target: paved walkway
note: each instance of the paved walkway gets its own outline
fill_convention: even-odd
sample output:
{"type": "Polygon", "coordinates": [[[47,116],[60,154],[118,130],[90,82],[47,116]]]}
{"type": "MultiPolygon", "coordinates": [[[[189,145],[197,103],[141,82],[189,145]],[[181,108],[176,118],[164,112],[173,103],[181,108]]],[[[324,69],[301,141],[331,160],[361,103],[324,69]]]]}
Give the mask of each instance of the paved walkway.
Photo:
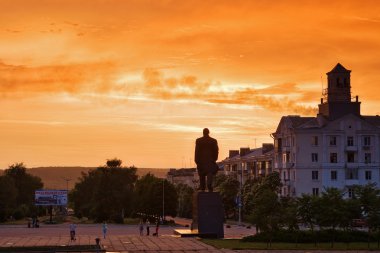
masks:
{"type": "MultiPolygon", "coordinates": [[[[172,235],[173,228],[169,227],[162,227],[162,233],[159,237],[147,236],[141,236],[137,234],[137,226],[129,226],[115,225],[111,224],[109,227],[109,234],[106,239],[101,239],[101,246],[108,252],[117,252],[124,253],[131,252],[140,253],[147,252],[152,253],[156,252],[167,253],[204,253],[208,252],[215,253],[219,252],[258,253],[292,253],[290,252],[304,253],[308,252],[319,253],[325,251],[305,251],[301,250],[297,251],[291,250],[241,250],[237,251],[222,249],[216,249],[206,244],[195,238],[180,238],[172,235]]],[[[68,224],[43,227],[39,229],[28,229],[23,226],[0,226],[0,247],[51,246],[84,245],[95,245],[95,239],[101,235],[100,229],[100,225],[79,225],[78,231],[79,231],[76,242],[71,242],[68,233],[68,224]]],[[[229,231],[230,234],[234,231],[241,232],[239,227],[229,231]]],[[[350,253],[363,252],[367,251],[350,251],[350,253]]],[[[327,251],[331,253],[337,252],[342,253],[342,251],[327,251]]]]}
{"type": "MultiPolygon", "coordinates": [[[[151,252],[149,253],[158,252],[168,252],[172,253],[187,252],[196,252],[200,253],[205,252],[227,252],[224,250],[218,250],[194,238],[180,238],[172,236],[149,237],[145,236],[131,235],[133,236],[122,236],[109,236],[105,239],[101,239],[101,246],[108,252],[151,252]]],[[[11,237],[0,237],[0,247],[49,246],[85,245],[94,244],[96,236],[78,236],[76,242],[70,242],[69,236],[55,236],[51,237],[47,236],[34,236],[20,237],[15,236],[11,237]]]]}

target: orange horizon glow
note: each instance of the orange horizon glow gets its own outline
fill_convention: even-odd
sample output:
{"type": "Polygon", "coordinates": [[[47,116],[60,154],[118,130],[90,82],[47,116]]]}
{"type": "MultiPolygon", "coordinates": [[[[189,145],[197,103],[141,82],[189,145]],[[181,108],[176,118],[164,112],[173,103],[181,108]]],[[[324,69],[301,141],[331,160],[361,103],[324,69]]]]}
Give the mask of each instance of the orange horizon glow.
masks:
{"type": "Polygon", "coordinates": [[[260,147],[263,142],[272,142],[270,135],[276,128],[281,116],[295,114],[306,116],[315,116],[322,89],[326,84],[326,74],[339,62],[351,71],[352,95],[359,95],[364,116],[380,114],[380,72],[380,4],[376,1],[192,1],[150,1],[92,0],[85,1],[63,0],[16,0],[0,2],[1,13],[0,22],[0,168],[22,161],[29,167],[46,166],[96,166],[104,164],[107,159],[118,157],[127,166],[162,168],[195,166],[193,160],[195,139],[201,136],[203,127],[209,127],[212,136],[218,140],[220,150],[219,161],[227,156],[228,150],[243,147],[260,147]]]}

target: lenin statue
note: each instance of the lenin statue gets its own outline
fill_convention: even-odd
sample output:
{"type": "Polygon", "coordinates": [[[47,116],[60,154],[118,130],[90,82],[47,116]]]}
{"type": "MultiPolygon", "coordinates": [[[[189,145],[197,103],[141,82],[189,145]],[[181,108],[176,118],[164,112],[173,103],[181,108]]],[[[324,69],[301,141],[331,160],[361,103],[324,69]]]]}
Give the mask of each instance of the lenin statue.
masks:
{"type": "Polygon", "coordinates": [[[216,162],[218,158],[218,151],[219,151],[218,147],[217,140],[209,136],[209,129],[205,128],[203,131],[203,137],[196,139],[195,156],[195,162],[197,165],[197,170],[199,175],[200,181],[200,186],[199,190],[205,191],[206,185],[206,176],[207,178],[207,187],[209,192],[213,192],[213,176],[217,173],[218,169],[216,162]]]}

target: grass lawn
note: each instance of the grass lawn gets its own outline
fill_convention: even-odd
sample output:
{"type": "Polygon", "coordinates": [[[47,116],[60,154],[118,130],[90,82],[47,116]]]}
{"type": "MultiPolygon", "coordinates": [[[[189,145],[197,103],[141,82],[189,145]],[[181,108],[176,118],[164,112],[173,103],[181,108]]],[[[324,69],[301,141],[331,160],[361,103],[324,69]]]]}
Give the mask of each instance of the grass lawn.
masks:
{"type": "MultiPolygon", "coordinates": [[[[270,247],[267,243],[255,242],[244,242],[240,240],[236,239],[202,239],[202,243],[203,242],[210,245],[220,249],[232,249],[236,250],[251,249],[262,250],[266,249],[287,250],[368,250],[368,243],[356,243],[358,242],[348,244],[344,243],[335,243],[333,248],[331,248],[331,243],[320,243],[316,246],[312,243],[304,243],[300,244],[290,243],[273,243],[270,247]]],[[[370,246],[369,250],[379,250],[377,243],[373,242],[370,246]]]]}

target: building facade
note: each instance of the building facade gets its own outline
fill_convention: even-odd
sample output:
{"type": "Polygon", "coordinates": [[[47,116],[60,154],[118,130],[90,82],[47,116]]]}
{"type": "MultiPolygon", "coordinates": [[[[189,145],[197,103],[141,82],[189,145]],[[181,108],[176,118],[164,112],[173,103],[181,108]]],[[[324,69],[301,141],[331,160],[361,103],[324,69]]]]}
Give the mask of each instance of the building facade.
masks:
{"type": "Polygon", "coordinates": [[[261,148],[252,149],[248,148],[240,148],[240,150],[229,150],[229,156],[220,163],[221,167],[223,168],[224,174],[234,176],[242,184],[249,179],[253,179],[257,177],[264,176],[272,172],[273,164],[273,144],[268,143],[264,143],[261,148]]]}
{"type": "Polygon", "coordinates": [[[370,183],[375,183],[379,186],[380,174],[380,119],[379,115],[373,116],[361,115],[360,104],[358,96],[352,99],[350,78],[351,72],[338,63],[331,71],[327,73],[328,87],[323,93],[318,113],[315,117],[287,116],[282,117],[276,130],[272,135],[274,139],[274,150],[273,154],[274,170],[280,173],[283,186],[281,194],[285,196],[299,196],[304,193],[318,195],[326,188],[333,187],[344,190],[346,197],[352,197],[353,185],[364,185],[370,183]]]}
{"type": "Polygon", "coordinates": [[[199,183],[199,177],[196,168],[184,168],[180,169],[170,169],[166,177],[168,181],[176,185],[180,184],[184,184],[189,186],[190,187],[195,189],[198,185],[199,183]]]}

